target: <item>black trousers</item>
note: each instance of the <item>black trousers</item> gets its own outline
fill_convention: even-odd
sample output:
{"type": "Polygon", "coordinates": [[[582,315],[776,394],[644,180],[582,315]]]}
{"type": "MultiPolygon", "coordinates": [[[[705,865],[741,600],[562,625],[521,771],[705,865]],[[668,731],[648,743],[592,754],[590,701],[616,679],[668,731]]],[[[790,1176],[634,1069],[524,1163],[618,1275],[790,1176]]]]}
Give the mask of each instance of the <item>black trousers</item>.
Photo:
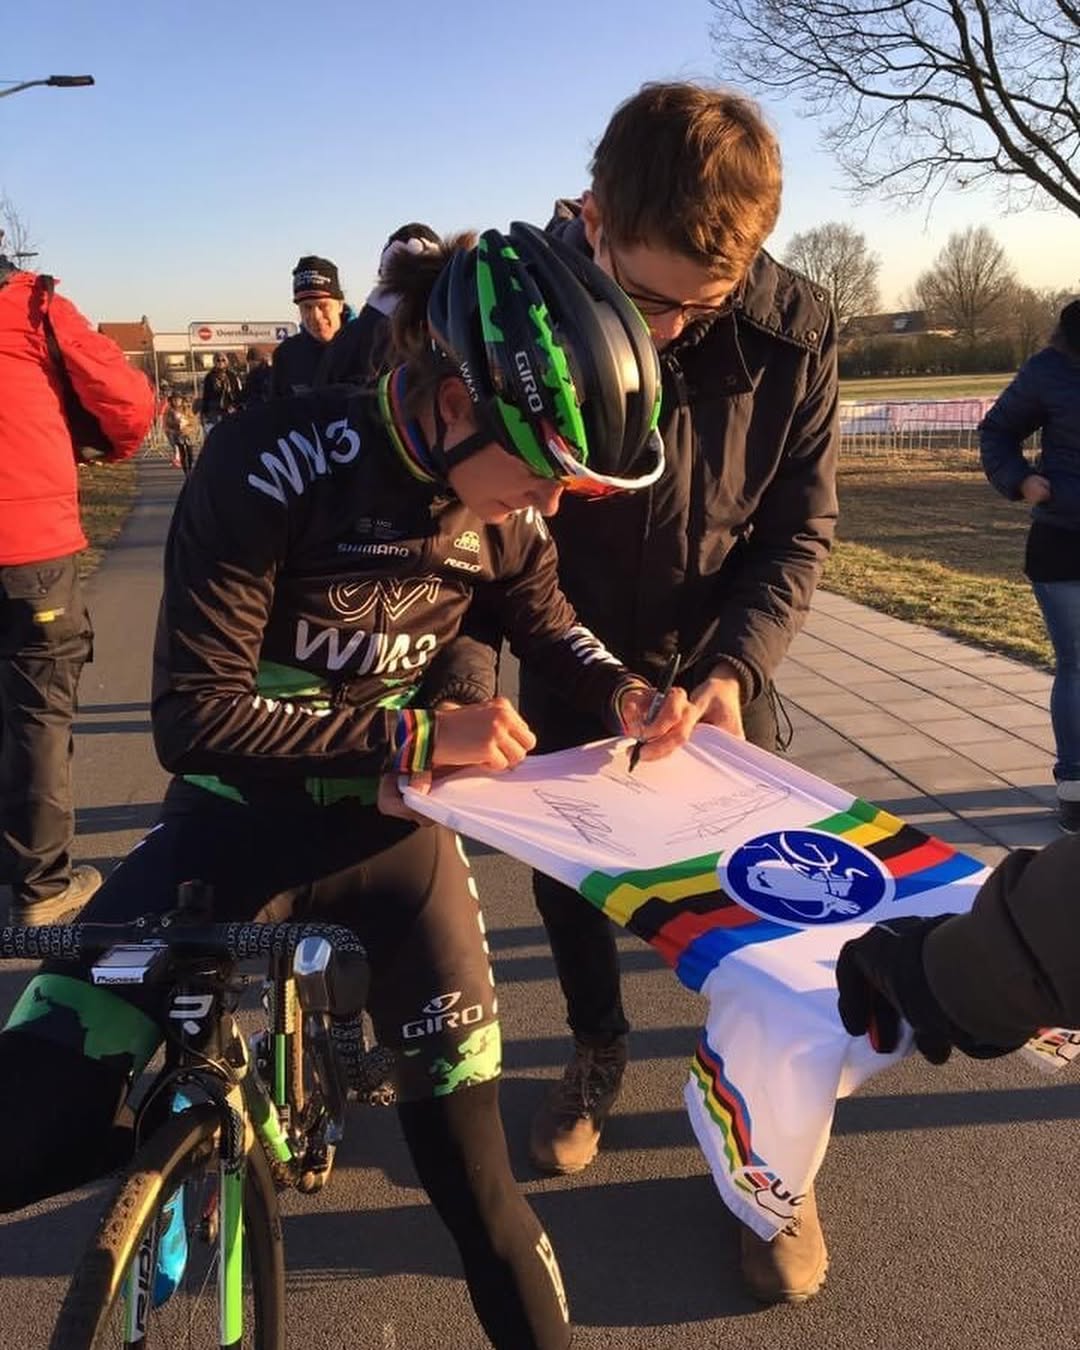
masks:
{"type": "MultiPolygon", "coordinates": [[[[622,1003],[618,952],[612,922],[602,913],[585,902],[577,892],[543,873],[533,872],[534,897],[548,935],[557,975],[567,1004],[567,1022],[575,1036],[587,1044],[602,1045],[630,1030],[622,1003]]],[[[538,738],[538,751],[550,753],[611,734],[598,722],[572,708],[522,670],[520,700],[523,715],[538,738]]],[[[774,691],[770,688],[742,709],[747,741],[770,751],[778,749],[778,726],[774,691]]]]}
{"type": "Polygon", "coordinates": [[[72,877],[70,852],[74,834],[71,764],[73,749],[72,727],[82,666],[91,658],[93,633],[78,577],[76,555],[38,563],[0,567],[0,710],[4,722],[0,742],[0,880],[11,885],[17,903],[51,898],[65,888],[72,877]]]}

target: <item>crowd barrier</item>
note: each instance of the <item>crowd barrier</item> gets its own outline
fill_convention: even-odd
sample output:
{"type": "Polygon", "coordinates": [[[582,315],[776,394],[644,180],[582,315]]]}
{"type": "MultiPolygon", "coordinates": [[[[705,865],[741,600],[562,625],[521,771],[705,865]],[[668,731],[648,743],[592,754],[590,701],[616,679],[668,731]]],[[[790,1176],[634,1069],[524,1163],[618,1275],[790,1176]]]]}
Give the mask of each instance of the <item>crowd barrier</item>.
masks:
{"type": "MultiPolygon", "coordinates": [[[[865,453],[899,454],[937,450],[978,451],[978,426],[996,399],[992,396],[939,400],[880,401],[841,401],[839,410],[841,449],[865,453]]],[[[1027,443],[1027,449],[1038,449],[1038,440],[1037,436],[1027,443]]]]}

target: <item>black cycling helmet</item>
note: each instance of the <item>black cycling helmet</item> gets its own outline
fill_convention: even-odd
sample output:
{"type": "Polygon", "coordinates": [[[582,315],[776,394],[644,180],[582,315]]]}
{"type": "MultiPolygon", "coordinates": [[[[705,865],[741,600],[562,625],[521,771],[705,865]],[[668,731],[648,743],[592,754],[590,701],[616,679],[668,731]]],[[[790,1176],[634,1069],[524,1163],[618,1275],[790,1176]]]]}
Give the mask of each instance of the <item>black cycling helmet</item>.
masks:
{"type": "Polygon", "coordinates": [[[623,291],[586,256],[528,224],[514,222],[507,233],[485,230],[475,249],[455,254],[438,278],[428,306],[428,324],[433,341],[458,368],[481,415],[482,426],[540,476],[577,481],[584,491],[636,489],[657,481],[664,469],[664,448],[657,428],[661,389],[660,363],[643,318],[623,291]]]}

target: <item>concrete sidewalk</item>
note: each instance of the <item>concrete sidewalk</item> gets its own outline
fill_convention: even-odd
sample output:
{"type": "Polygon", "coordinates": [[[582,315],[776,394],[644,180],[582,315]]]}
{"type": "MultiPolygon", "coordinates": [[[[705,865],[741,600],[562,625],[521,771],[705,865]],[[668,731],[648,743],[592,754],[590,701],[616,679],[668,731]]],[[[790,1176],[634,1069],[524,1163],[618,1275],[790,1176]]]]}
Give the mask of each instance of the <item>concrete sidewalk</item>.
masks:
{"type": "Polygon", "coordinates": [[[791,756],[804,767],[990,863],[998,860],[1009,847],[1042,845],[1059,836],[1054,814],[1053,741],[1048,709],[1052,676],[1013,660],[977,649],[934,631],[893,618],[836,595],[819,591],[804,632],[796,639],[776,681],[795,728],[791,756]]]}

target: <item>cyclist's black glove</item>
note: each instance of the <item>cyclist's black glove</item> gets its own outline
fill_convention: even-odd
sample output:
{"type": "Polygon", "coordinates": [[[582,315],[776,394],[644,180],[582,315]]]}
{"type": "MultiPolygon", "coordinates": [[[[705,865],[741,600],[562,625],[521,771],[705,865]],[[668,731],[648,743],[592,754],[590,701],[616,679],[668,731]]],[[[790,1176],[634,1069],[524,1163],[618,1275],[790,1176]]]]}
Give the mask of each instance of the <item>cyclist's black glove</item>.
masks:
{"type": "Polygon", "coordinates": [[[989,1046],[975,1041],[950,1020],[930,989],[923,970],[923,944],[928,933],[951,915],[928,918],[902,917],[874,927],[861,937],[844,944],[837,961],[836,976],[839,993],[839,1013],[846,1030],[854,1037],[866,1033],[878,1053],[892,1053],[899,1043],[901,1018],[913,1028],[916,1048],[933,1064],[945,1063],[953,1046],[973,1058],[988,1058],[1010,1053],[1016,1046],[989,1046]]]}

